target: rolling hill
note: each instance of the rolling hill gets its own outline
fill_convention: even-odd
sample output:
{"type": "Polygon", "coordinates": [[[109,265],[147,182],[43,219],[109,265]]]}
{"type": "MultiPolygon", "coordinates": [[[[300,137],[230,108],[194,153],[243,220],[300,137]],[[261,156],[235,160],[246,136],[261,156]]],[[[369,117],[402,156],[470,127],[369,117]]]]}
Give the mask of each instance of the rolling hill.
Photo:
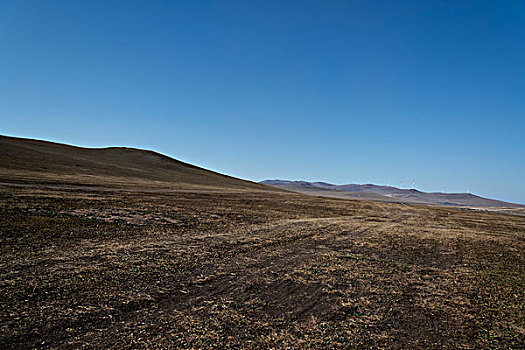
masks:
{"type": "Polygon", "coordinates": [[[174,189],[230,189],[275,190],[270,187],[224,175],[182,162],[152,151],[121,147],[95,148],[84,148],[44,141],[4,136],[0,136],[0,182],[90,185],[96,185],[126,187],[158,187],[174,189]]]}
{"type": "Polygon", "coordinates": [[[60,185],[79,185],[156,188],[176,190],[254,190],[273,191],[284,190],[311,195],[337,198],[369,200],[387,202],[483,207],[525,207],[521,205],[485,198],[467,193],[427,193],[412,189],[403,189],[387,186],[381,186],[370,184],[360,185],[356,184],[336,185],[323,182],[292,181],[282,180],[265,180],[258,184],[210,171],[169,157],[153,151],[125,147],[85,148],[45,141],[4,136],[0,136],[0,183],[14,183],[60,185]]]}
{"type": "Polygon", "coordinates": [[[259,183],[270,185],[280,189],[311,195],[339,198],[373,200],[378,201],[404,203],[432,204],[441,205],[465,206],[480,207],[525,207],[522,205],[486,198],[468,193],[430,193],[419,191],[415,189],[404,189],[388,186],[382,186],[371,184],[354,184],[336,185],[323,182],[291,181],[285,180],[264,180],[259,183]]]}

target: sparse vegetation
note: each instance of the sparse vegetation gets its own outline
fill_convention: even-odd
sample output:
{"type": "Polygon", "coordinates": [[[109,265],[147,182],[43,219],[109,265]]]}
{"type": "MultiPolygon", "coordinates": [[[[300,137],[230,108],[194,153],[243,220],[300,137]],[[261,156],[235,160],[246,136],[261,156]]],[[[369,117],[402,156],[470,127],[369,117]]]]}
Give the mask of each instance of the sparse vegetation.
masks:
{"type": "Polygon", "coordinates": [[[261,191],[216,192],[68,189],[3,185],[0,194],[1,253],[0,258],[1,287],[0,344],[2,348],[138,347],[161,348],[220,348],[235,347],[258,348],[522,348],[525,344],[524,320],[525,222],[523,217],[492,213],[393,204],[349,201],[261,191]]]}
{"type": "Polygon", "coordinates": [[[525,347],[525,218],[518,211],[480,211],[315,197],[286,192],[227,177],[149,152],[121,148],[89,150],[37,141],[0,137],[0,340],[0,348],[331,348],[440,348],[459,349],[490,348],[520,349],[525,347]]]}

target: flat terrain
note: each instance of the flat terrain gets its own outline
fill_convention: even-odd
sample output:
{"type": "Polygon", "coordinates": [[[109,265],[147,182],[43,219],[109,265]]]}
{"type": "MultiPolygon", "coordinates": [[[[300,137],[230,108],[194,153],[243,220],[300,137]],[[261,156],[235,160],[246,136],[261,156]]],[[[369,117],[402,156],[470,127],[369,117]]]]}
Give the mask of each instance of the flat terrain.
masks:
{"type": "Polygon", "coordinates": [[[0,348],[228,348],[425,348],[523,348],[525,344],[525,218],[497,213],[386,203],[342,200],[263,190],[230,190],[204,191],[29,185],[0,184],[0,348]]]}

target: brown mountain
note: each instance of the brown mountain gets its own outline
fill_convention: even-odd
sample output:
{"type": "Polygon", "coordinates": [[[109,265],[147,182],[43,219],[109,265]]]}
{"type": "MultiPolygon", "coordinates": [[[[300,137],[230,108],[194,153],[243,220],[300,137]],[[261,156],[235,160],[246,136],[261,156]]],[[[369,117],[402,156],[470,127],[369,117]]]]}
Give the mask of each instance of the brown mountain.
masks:
{"type": "Polygon", "coordinates": [[[474,207],[525,207],[522,205],[481,197],[470,193],[430,193],[419,191],[415,189],[404,189],[388,186],[381,186],[370,184],[356,184],[336,185],[323,182],[292,181],[284,180],[266,180],[259,183],[270,185],[280,189],[306,194],[326,197],[369,200],[389,202],[446,205],[474,207]]]}
{"type": "Polygon", "coordinates": [[[4,136],[0,136],[0,182],[97,185],[124,187],[158,187],[174,189],[233,189],[274,190],[270,187],[224,175],[182,162],[152,151],[121,147],[95,148],[84,148],[44,141],[4,136]]]}

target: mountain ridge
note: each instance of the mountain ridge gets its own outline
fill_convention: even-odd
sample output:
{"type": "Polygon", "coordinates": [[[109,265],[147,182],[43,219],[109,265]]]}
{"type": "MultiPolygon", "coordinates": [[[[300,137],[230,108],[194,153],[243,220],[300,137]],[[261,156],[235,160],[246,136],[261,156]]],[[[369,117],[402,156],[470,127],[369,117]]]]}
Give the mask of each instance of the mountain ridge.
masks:
{"type": "Polygon", "coordinates": [[[421,204],[431,204],[461,206],[490,207],[525,207],[524,205],[493,199],[483,197],[469,193],[449,193],[425,192],[415,189],[403,189],[391,186],[387,186],[371,184],[349,184],[337,185],[324,182],[312,182],[301,180],[298,181],[274,179],[275,180],[263,180],[258,183],[269,185],[278,188],[301,193],[322,196],[340,198],[365,199],[382,201],[421,204]]]}

